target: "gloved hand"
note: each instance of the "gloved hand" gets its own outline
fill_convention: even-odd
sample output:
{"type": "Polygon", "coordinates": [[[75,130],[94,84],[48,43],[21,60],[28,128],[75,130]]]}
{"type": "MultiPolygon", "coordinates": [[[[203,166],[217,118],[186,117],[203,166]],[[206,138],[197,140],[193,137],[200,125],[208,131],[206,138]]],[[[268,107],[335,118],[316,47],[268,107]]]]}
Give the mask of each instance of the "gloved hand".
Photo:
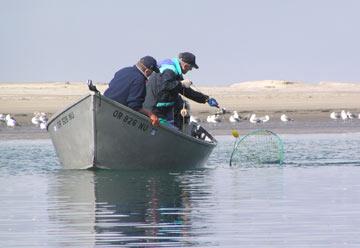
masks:
{"type": "Polygon", "coordinates": [[[181,81],[182,86],[186,88],[188,88],[192,85],[192,81],[189,80],[189,79],[185,79],[181,81]]]}
{"type": "Polygon", "coordinates": [[[209,98],[207,102],[208,102],[208,103],[211,107],[215,107],[219,108],[219,105],[217,101],[213,98],[209,98]]]}

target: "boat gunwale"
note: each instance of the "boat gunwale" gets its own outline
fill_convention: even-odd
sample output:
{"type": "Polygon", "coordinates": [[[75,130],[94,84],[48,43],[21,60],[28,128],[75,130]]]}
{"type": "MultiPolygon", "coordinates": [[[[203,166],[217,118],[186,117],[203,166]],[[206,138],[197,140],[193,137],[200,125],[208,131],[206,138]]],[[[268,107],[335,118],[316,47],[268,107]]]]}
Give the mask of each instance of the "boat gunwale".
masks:
{"type": "Polygon", "coordinates": [[[88,98],[88,97],[94,95],[90,93],[88,93],[88,94],[80,98],[75,102],[68,105],[63,109],[58,111],[54,113],[48,121],[46,127],[47,131],[49,131],[48,129],[51,123],[59,116],[73,107],[79,103],[83,101],[88,98]]]}

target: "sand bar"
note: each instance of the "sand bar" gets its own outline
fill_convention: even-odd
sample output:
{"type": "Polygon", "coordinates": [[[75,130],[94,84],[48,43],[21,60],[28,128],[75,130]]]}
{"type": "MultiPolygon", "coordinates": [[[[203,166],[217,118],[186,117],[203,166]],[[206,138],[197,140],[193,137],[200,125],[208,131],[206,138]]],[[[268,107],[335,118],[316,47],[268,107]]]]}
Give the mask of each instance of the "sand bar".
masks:
{"type": "MultiPolygon", "coordinates": [[[[325,83],[311,84],[281,81],[268,81],[263,81],[247,82],[220,87],[197,87],[197,89],[216,98],[221,105],[229,110],[248,111],[303,111],[326,110],[336,110],[345,109],[358,110],[360,107],[360,84],[340,83],[325,83]]],[[[24,114],[39,111],[54,113],[66,105],[74,101],[82,95],[87,94],[88,90],[85,83],[54,82],[56,83],[0,83],[0,112],[5,113],[24,114]]],[[[208,105],[191,102],[194,113],[205,111],[211,112],[212,110],[208,105]]],[[[98,84],[98,89],[103,93],[107,87],[107,84],[98,84]]]]}
{"type": "MultiPolygon", "coordinates": [[[[252,112],[261,115],[266,114],[270,115],[270,121],[275,129],[280,125],[279,117],[282,113],[286,113],[296,120],[305,122],[302,124],[299,123],[297,128],[304,129],[309,121],[319,122],[324,121],[329,121],[329,113],[332,111],[338,111],[345,109],[357,114],[360,112],[360,83],[349,83],[323,82],[315,84],[296,82],[267,80],[263,81],[246,82],[219,87],[196,87],[195,89],[207,94],[216,98],[222,107],[225,107],[228,111],[236,110],[242,115],[247,115],[252,112]]],[[[18,121],[23,125],[31,125],[30,121],[34,111],[44,112],[52,114],[75,101],[82,96],[89,92],[85,83],[77,82],[40,82],[38,83],[0,83],[0,113],[9,113],[15,116],[18,121]]],[[[190,101],[192,114],[197,116],[204,121],[207,115],[215,113],[215,109],[210,107],[206,104],[200,104],[190,101]]],[[[228,116],[224,115],[224,125],[219,129],[226,130],[233,127],[228,125],[227,120],[228,116]]],[[[98,89],[103,93],[107,87],[107,84],[97,84],[98,89]]],[[[360,119],[358,124],[352,124],[350,130],[357,130],[360,125],[360,119]]],[[[254,128],[247,123],[243,123],[243,129],[249,129],[254,128]]],[[[321,130],[322,126],[329,126],[336,131],[336,126],[329,125],[318,125],[321,130]]],[[[218,130],[219,126],[216,127],[210,126],[211,129],[218,130]]],[[[345,127],[344,131],[349,130],[349,127],[345,127]]],[[[279,131],[289,129],[284,128],[279,131]]]]}

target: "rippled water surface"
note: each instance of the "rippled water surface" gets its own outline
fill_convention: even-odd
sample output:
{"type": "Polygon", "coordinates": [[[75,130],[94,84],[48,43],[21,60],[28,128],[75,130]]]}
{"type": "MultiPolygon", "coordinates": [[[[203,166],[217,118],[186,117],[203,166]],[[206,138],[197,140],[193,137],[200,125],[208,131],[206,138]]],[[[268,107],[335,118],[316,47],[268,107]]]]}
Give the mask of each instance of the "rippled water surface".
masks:
{"type": "Polygon", "coordinates": [[[204,169],[183,171],[91,171],[63,170],[59,164],[50,140],[18,140],[0,141],[0,247],[94,247],[118,246],[133,247],[335,247],[360,247],[360,134],[320,134],[282,135],[285,145],[285,165],[257,168],[228,167],[233,141],[231,136],[218,136],[219,143],[204,169]]]}

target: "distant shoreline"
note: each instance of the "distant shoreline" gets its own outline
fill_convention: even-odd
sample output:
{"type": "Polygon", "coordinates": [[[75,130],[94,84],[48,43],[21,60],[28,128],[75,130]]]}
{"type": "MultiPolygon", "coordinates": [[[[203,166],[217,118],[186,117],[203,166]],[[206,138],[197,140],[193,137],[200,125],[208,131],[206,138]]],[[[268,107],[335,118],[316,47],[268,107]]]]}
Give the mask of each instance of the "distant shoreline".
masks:
{"type": "MultiPolygon", "coordinates": [[[[212,87],[198,87],[194,88],[204,93],[216,98],[220,105],[230,111],[237,110],[242,115],[250,113],[255,113],[258,115],[268,114],[273,119],[278,119],[281,113],[286,113],[296,119],[311,119],[322,118],[327,119],[330,112],[344,109],[356,113],[360,113],[360,84],[356,84],[329,82],[325,82],[317,84],[310,84],[293,82],[270,80],[265,81],[247,82],[236,84],[230,86],[212,87]]],[[[0,83],[0,113],[9,113],[17,116],[25,124],[29,123],[33,113],[36,111],[49,113],[50,115],[64,108],[89,92],[85,83],[75,82],[52,82],[50,83],[0,83]]],[[[192,114],[204,120],[206,116],[215,113],[216,109],[210,107],[206,104],[199,104],[189,100],[191,107],[192,114]]],[[[103,93],[107,87],[107,84],[98,84],[97,87],[103,93]]]]}
{"type": "MultiPolygon", "coordinates": [[[[201,124],[214,135],[230,135],[231,129],[237,129],[242,134],[260,128],[269,129],[281,134],[290,133],[298,134],[313,133],[349,133],[360,132],[360,119],[355,119],[351,121],[331,120],[328,115],[333,111],[348,110],[358,115],[360,111],[360,84],[323,83],[319,84],[290,83],[285,81],[270,81],[248,82],[219,87],[195,87],[200,91],[217,99],[221,106],[227,109],[228,113],[224,115],[221,124],[210,124],[205,121],[207,116],[215,113],[216,109],[210,107],[206,104],[200,104],[190,101],[192,115],[196,116],[201,119],[201,124]],[[260,125],[252,124],[247,120],[243,120],[239,123],[235,124],[229,122],[229,116],[234,109],[244,118],[253,112],[260,116],[265,114],[270,116],[269,122],[260,125]],[[282,123],[279,116],[284,113],[294,119],[293,123],[282,123]]],[[[0,140],[25,139],[48,139],[50,135],[45,131],[39,129],[30,123],[35,111],[48,113],[50,116],[89,92],[85,83],[69,82],[54,82],[52,83],[0,83],[0,113],[10,113],[17,119],[21,126],[13,129],[7,127],[3,124],[0,125],[0,140]]],[[[97,84],[98,89],[102,92],[107,88],[107,84],[97,84]]]]}

